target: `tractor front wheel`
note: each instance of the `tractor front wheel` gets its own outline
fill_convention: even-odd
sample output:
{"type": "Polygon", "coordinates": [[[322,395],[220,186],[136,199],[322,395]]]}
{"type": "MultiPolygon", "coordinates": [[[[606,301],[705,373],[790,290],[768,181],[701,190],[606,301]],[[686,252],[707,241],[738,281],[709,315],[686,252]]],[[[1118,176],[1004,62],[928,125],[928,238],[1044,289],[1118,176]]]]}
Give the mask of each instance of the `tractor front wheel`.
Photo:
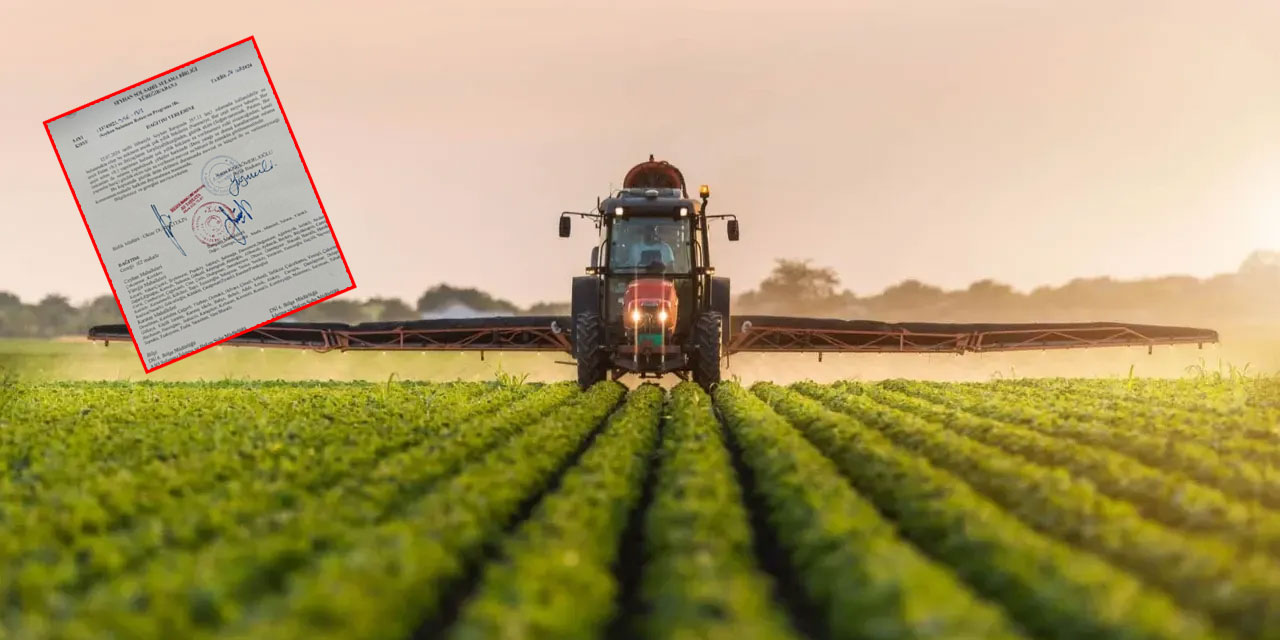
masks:
{"type": "Polygon", "coordinates": [[[598,382],[604,380],[607,374],[607,354],[604,348],[604,331],[602,319],[598,313],[585,312],[577,315],[575,319],[573,338],[574,354],[576,359],[579,385],[584,390],[598,382]]]}
{"type": "Polygon", "coordinates": [[[692,366],[694,381],[709,392],[720,380],[720,368],[722,337],[722,315],[717,312],[704,312],[698,316],[694,328],[693,342],[694,349],[692,366]]]}

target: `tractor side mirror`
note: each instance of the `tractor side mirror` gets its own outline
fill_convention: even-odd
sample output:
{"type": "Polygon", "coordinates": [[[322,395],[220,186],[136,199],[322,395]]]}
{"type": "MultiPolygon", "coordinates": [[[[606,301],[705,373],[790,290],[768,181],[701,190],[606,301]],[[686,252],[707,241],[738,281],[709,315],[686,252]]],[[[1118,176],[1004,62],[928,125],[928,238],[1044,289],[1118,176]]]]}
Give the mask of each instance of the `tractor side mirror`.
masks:
{"type": "Polygon", "coordinates": [[[591,250],[590,259],[590,265],[593,269],[599,266],[599,246],[593,246],[591,250]]]}
{"type": "Polygon", "coordinates": [[[566,215],[562,215],[559,220],[559,237],[569,237],[571,230],[571,222],[570,217],[566,215]]]}
{"type": "Polygon", "coordinates": [[[728,239],[731,241],[739,241],[739,225],[737,219],[732,219],[727,222],[727,227],[728,239]]]}

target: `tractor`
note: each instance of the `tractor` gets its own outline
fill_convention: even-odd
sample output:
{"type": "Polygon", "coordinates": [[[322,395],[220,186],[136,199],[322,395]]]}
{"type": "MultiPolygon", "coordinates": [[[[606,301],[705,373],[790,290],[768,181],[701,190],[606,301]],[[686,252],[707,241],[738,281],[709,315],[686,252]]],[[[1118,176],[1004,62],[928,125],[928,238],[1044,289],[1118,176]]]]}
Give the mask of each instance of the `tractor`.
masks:
{"type": "Polygon", "coordinates": [[[608,377],[616,380],[627,373],[650,379],[672,374],[708,388],[719,382],[721,357],[728,345],[731,294],[729,277],[716,277],[710,254],[710,221],[727,217],[727,237],[731,242],[739,239],[738,221],[732,214],[708,215],[710,188],[702,184],[697,199],[690,198],[681,171],[666,161],[654,161],[652,154],[649,160],[633,167],[625,176],[622,187],[598,202],[595,213],[563,212],[559,222],[559,237],[570,237],[572,216],[592,219],[600,240],[592,249],[586,275],[572,278],[571,322],[578,383],[584,388],[608,377]]]}

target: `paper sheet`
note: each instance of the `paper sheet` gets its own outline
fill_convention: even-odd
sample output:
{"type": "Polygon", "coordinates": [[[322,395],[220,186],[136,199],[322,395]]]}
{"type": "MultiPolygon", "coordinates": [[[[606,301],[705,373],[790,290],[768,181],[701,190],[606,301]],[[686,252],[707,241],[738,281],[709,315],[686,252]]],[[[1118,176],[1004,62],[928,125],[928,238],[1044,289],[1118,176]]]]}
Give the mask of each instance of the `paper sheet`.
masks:
{"type": "Polygon", "coordinates": [[[147,371],[273,320],[306,305],[355,287],[252,39],[247,40],[45,123],[52,141],[147,371]]]}

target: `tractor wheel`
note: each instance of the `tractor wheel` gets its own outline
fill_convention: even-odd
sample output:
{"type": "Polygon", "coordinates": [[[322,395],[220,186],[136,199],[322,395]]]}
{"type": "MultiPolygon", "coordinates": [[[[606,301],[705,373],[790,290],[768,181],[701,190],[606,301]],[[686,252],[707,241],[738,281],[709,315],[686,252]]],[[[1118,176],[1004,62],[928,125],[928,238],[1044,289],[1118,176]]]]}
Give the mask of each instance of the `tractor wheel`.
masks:
{"type": "Polygon", "coordinates": [[[602,320],[598,313],[585,312],[576,315],[573,336],[573,342],[578,374],[578,384],[584,390],[605,379],[607,372],[606,353],[604,349],[604,330],[602,320]]]}
{"type": "Polygon", "coordinates": [[[722,315],[717,312],[704,312],[697,317],[693,335],[694,349],[692,367],[694,381],[709,392],[720,380],[720,362],[722,338],[722,315]]]}

